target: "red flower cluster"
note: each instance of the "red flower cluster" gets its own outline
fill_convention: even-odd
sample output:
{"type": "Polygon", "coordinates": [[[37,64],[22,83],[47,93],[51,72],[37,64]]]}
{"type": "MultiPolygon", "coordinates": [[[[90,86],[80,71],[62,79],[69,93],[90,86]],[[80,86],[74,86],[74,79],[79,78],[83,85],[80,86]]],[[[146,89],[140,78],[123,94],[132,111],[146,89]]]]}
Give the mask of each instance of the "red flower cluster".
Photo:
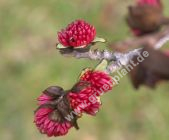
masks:
{"type": "MultiPolygon", "coordinates": [[[[112,89],[113,84],[112,81],[111,77],[107,74],[103,72],[90,70],[91,69],[86,69],[86,70],[80,77],[80,81],[83,81],[82,84],[84,83],[88,83],[88,86],[77,93],[79,94],[74,93],[70,93],[69,95],[70,101],[72,108],[77,109],[74,111],[83,112],[84,112],[91,115],[96,115],[96,114],[98,111],[101,104],[99,97],[100,96],[104,93],[112,89]]],[[[81,85],[81,82],[80,83],[81,85]]]]}
{"type": "Polygon", "coordinates": [[[75,117],[77,116],[81,116],[82,113],[86,113],[91,115],[95,115],[98,111],[101,104],[99,100],[99,96],[103,93],[108,91],[112,89],[113,84],[112,83],[111,77],[107,74],[103,72],[90,70],[91,69],[87,69],[80,77],[80,78],[78,82],[71,90],[63,92],[61,88],[55,87],[51,87],[44,91],[41,96],[37,99],[40,106],[36,111],[35,113],[35,117],[34,121],[40,132],[46,134],[50,137],[51,136],[61,136],[67,134],[68,130],[73,126],[78,129],[77,123],[73,124],[76,120],[70,121],[66,120],[65,117],[67,117],[73,111],[77,113],[75,117]]]}
{"type": "Polygon", "coordinates": [[[112,89],[112,81],[111,77],[107,74],[103,72],[99,71],[95,71],[88,69],[87,69],[85,73],[82,75],[81,74],[80,80],[89,82],[91,85],[93,87],[97,90],[104,90],[104,92],[106,92],[112,89]]]}
{"type": "Polygon", "coordinates": [[[76,113],[80,115],[83,113],[85,113],[95,116],[98,111],[100,107],[101,104],[99,100],[95,95],[94,97],[95,91],[92,87],[88,87],[84,89],[77,93],[73,92],[69,93],[68,97],[69,97],[70,102],[71,106],[76,113]]]}
{"type": "Polygon", "coordinates": [[[96,30],[93,26],[86,22],[82,20],[77,20],[73,22],[66,27],[66,29],[62,29],[62,31],[60,32],[58,32],[58,39],[61,44],[66,47],[74,47],[74,48],[82,46],[85,47],[91,43],[94,39],[96,35],[96,30]]]}

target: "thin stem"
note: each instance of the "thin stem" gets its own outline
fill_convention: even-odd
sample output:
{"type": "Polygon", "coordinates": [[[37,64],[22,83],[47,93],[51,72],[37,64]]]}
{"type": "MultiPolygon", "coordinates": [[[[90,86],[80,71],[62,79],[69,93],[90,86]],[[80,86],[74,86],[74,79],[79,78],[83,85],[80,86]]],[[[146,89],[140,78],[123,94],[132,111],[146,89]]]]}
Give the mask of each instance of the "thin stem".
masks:
{"type": "Polygon", "coordinates": [[[69,53],[69,56],[72,56],[79,59],[82,58],[87,58],[93,60],[101,60],[105,59],[105,60],[109,61],[109,63],[106,70],[107,73],[112,73],[120,69],[124,66],[128,64],[131,59],[135,56],[139,55],[141,50],[143,49],[141,48],[137,49],[135,49],[126,53],[114,52],[114,53],[110,51],[106,50],[101,51],[97,50],[91,50],[87,52],[83,53],[81,52],[77,52],[75,49],[73,52],[69,53]]]}
{"type": "Polygon", "coordinates": [[[105,59],[109,61],[116,61],[116,56],[114,56],[114,53],[107,50],[100,51],[98,50],[90,50],[87,52],[79,52],[75,50],[74,51],[68,54],[65,55],[72,56],[78,59],[83,58],[87,58],[93,60],[100,60],[105,59]]]}

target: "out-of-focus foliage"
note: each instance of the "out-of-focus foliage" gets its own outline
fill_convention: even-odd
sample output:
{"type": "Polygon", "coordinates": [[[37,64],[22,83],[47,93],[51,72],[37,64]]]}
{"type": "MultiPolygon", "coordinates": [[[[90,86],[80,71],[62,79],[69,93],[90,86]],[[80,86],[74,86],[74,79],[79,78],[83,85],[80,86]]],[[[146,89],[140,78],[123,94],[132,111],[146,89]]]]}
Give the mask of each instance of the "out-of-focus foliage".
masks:
{"type": "MultiPolygon", "coordinates": [[[[127,10],[126,6],[134,1],[128,0],[71,0],[72,1],[64,0],[15,0],[0,0],[0,7],[0,81],[0,140],[48,140],[46,136],[40,134],[33,123],[33,111],[36,107],[36,99],[41,93],[39,92],[51,85],[59,85],[69,89],[75,83],[78,73],[87,66],[95,66],[96,62],[92,62],[88,60],[76,60],[73,58],[65,58],[58,53],[55,48],[57,31],[66,26],[67,24],[76,19],[84,19],[96,26],[98,36],[106,38],[109,41],[115,41],[125,38],[130,33],[124,21],[124,17],[127,10]]],[[[79,121],[80,129],[79,131],[72,129],[67,136],[58,139],[63,140],[101,140],[105,139],[112,140],[165,140],[169,139],[169,113],[168,109],[169,105],[169,88],[168,83],[161,84],[154,92],[146,88],[142,88],[138,91],[134,90],[129,82],[129,79],[126,77],[121,80],[120,85],[114,88],[113,90],[102,97],[103,107],[96,117],[91,117],[86,115],[79,121]]],[[[165,0],[165,13],[169,12],[169,1],[165,0]]],[[[55,138],[49,138],[54,140],[55,138]]]]}

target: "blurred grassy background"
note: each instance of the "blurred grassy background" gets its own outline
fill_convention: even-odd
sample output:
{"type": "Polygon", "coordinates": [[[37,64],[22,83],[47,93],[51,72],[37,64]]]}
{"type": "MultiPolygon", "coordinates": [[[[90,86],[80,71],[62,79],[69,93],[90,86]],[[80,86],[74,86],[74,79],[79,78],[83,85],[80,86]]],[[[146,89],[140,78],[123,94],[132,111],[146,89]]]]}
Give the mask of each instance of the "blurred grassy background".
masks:
{"type": "MultiPolygon", "coordinates": [[[[56,139],[63,140],[101,140],[105,139],[112,140],[169,140],[169,88],[168,83],[161,84],[155,91],[142,87],[140,91],[135,91],[132,87],[127,77],[123,78],[119,86],[114,88],[113,91],[102,97],[103,104],[102,108],[96,117],[85,116],[79,120],[80,130],[78,131],[71,129],[68,135],[60,138],[48,138],[44,135],[41,135],[33,124],[33,111],[36,107],[36,98],[40,95],[42,90],[51,85],[60,85],[68,89],[76,81],[77,75],[84,67],[89,66],[93,67],[97,63],[86,60],[76,60],[73,58],[64,58],[55,49],[57,31],[66,26],[70,22],[76,19],[84,19],[96,26],[98,36],[106,38],[108,42],[122,39],[129,35],[129,31],[124,21],[127,6],[134,1],[130,0],[74,0],[35,0],[0,0],[0,76],[0,140],[52,140],[56,139]]],[[[166,12],[169,12],[169,1],[165,0],[166,12]]]]}

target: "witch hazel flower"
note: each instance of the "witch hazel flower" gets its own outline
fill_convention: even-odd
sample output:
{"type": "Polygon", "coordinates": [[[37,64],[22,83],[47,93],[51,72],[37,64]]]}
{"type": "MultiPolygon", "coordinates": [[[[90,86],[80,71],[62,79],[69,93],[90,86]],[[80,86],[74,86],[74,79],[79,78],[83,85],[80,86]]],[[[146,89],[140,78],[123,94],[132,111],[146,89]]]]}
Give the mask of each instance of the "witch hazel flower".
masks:
{"type": "Polygon", "coordinates": [[[39,130],[42,134],[45,134],[50,137],[53,136],[62,136],[67,134],[69,129],[74,126],[77,130],[78,128],[78,126],[76,121],[77,119],[75,115],[74,118],[74,119],[70,121],[67,120],[63,117],[66,116],[72,111],[68,100],[64,90],[60,87],[56,86],[52,86],[48,88],[47,88],[37,100],[38,100],[38,104],[40,105],[35,112],[34,121],[34,122],[39,130]]]}
{"type": "Polygon", "coordinates": [[[73,22],[66,27],[66,29],[62,29],[61,32],[58,32],[58,39],[61,44],[66,47],[77,47],[81,46],[85,47],[93,41],[96,35],[96,31],[95,27],[91,25],[83,20],[77,20],[73,22]]]}
{"type": "Polygon", "coordinates": [[[87,87],[77,92],[75,91],[70,92],[68,96],[68,97],[70,101],[71,106],[76,113],[80,115],[83,113],[89,114],[90,115],[95,116],[99,109],[101,105],[100,99],[92,95],[96,94],[94,93],[96,92],[94,88],[89,86],[90,87],[87,87]]]}
{"type": "Polygon", "coordinates": [[[100,97],[102,94],[107,92],[112,89],[113,85],[112,78],[106,73],[102,71],[95,70],[89,69],[85,69],[82,73],[79,79],[80,82],[78,83],[69,95],[70,101],[71,106],[77,110],[77,112],[83,112],[92,115],[96,115],[97,111],[98,112],[101,105],[100,97]],[[84,89],[84,85],[86,86],[84,89]],[[84,83],[86,84],[83,84],[84,83]]]}
{"type": "Polygon", "coordinates": [[[99,42],[105,42],[105,40],[101,38],[96,37],[96,30],[94,26],[90,24],[83,20],[76,20],[71,23],[64,29],[58,32],[57,36],[58,38],[59,44],[57,44],[57,49],[73,49],[80,50],[78,49],[82,50],[80,49],[86,50],[90,49],[90,48],[94,43],[99,42]]]}
{"type": "Polygon", "coordinates": [[[93,87],[98,91],[99,90],[105,90],[102,92],[108,92],[106,91],[112,90],[113,85],[111,76],[106,73],[102,71],[95,70],[89,69],[85,69],[85,70],[84,74],[80,76],[80,80],[89,82],[92,86],[93,87]]]}
{"type": "Polygon", "coordinates": [[[58,117],[57,116],[58,114],[59,113],[54,110],[55,109],[47,108],[40,108],[35,114],[35,119],[34,121],[37,127],[41,133],[46,134],[49,136],[47,137],[56,136],[61,136],[67,134],[69,129],[72,127],[71,123],[65,120],[66,121],[62,121],[54,118],[58,117]],[[53,120],[52,117],[52,116],[54,116],[53,120]]]}

